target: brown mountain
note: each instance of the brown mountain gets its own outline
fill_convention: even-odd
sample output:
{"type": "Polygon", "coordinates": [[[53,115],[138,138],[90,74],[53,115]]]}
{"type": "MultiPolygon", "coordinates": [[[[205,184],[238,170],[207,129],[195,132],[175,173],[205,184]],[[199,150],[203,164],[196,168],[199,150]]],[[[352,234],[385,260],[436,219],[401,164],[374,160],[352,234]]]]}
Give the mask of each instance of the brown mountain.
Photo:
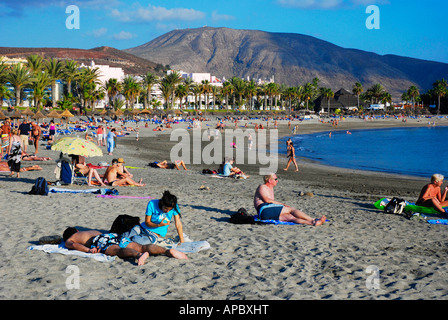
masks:
{"type": "Polygon", "coordinates": [[[293,86],[306,83],[317,77],[321,80],[320,85],[337,90],[344,88],[350,91],[356,81],[361,82],[366,89],[376,83],[381,83],[397,100],[412,85],[417,85],[423,93],[430,88],[435,81],[448,76],[448,64],[391,55],[381,55],[354,49],[346,49],[310,36],[288,33],[272,33],[262,31],[204,27],[196,29],[175,30],[165,34],[143,45],[125,50],[127,52],[140,57],[187,72],[208,72],[215,76],[229,78],[236,76],[241,78],[268,79],[274,76],[275,82],[293,86]]]}
{"type": "Polygon", "coordinates": [[[45,58],[70,59],[89,65],[93,59],[97,65],[109,65],[113,67],[120,67],[124,69],[125,74],[131,74],[140,75],[147,72],[154,72],[157,68],[157,64],[146,59],[141,58],[120,50],[105,46],[86,50],[82,49],[60,48],[24,48],[0,47],[0,56],[6,56],[12,58],[25,58],[30,55],[35,54],[41,55],[45,58]]]}

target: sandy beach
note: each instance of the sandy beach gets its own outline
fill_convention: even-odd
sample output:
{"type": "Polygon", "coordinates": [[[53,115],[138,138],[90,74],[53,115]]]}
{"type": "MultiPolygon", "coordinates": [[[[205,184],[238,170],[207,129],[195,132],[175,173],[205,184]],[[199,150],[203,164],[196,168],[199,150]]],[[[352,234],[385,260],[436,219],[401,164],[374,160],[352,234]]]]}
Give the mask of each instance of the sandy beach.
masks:
{"type": "MultiPolygon", "coordinates": [[[[26,250],[43,236],[60,235],[67,226],[108,231],[118,214],[127,214],[144,218],[148,199],[99,198],[94,194],[50,194],[46,196],[28,195],[37,177],[42,177],[55,182],[55,160],[60,153],[42,148],[38,155],[52,157],[52,161],[36,161],[44,170],[23,172],[20,179],[8,177],[8,173],[0,173],[0,196],[1,200],[0,231],[1,276],[0,299],[27,300],[257,300],[381,300],[404,299],[445,300],[448,296],[448,239],[447,226],[430,224],[380,212],[372,206],[379,198],[398,196],[413,202],[428,179],[334,168],[299,159],[299,172],[281,170],[286,164],[286,157],[281,154],[278,172],[279,182],[275,190],[276,199],[298,208],[313,217],[327,216],[328,220],[323,226],[237,225],[229,223],[229,216],[242,207],[254,215],[253,194],[262,181],[257,165],[234,164],[251,176],[247,180],[219,179],[201,173],[203,168],[215,167],[208,165],[188,165],[189,171],[168,170],[151,168],[146,164],[153,161],[170,160],[170,150],[177,143],[170,140],[171,131],[154,132],[155,124],[145,128],[140,125],[139,142],[132,132],[127,136],[119,138],[114,155],[109,157],[103,146],[104,157],[87,158],[95,165],[102,161],[110,163],[113,158],[124,157],[126,165],[142,169],[129,169],[137,180],[142,177],[145,187],[118,187],[120,195],[160,198],[166,189],[178,197],[185,234],[193,241],[207,240],[210,244],[210,249],[187,255],[189,260],[178,260],[162,256],[150,257],[144,266],[138,266],[134,261],[117,259],[111,262],[101,262],[88,258],[26,250]],[[69,289],[66,284],[68,266],[76,266],[79,270],[80,280],[78,289],[69,289]],[[372,278],[375,274],[379,287],[372,288],[372,278]],[[200,191],[201,185],[209,188],[200,191]]],[[[395,119],[367,121],[355,119],[340,122],[338,130],[403,126],[425,126],[425,121],[408,120],[407,124],[395,119]]],[[[312,120],[299,123],[299,134],[335,130],[329,125],[312,120]]],[[[286,121],[279,121],[279,138],[291,135],[286,121]]],[[[171,225],[167,237],[176,237],[176,229],[171,225]]],[[[62,188],[85,189],[89,187],[73,185],[62,188]]],[[[448,120],[438,120],[437,125],[448,125],[448,120]]],[[[187,127],[185,123],[174,125],[174,129],[187,127]]],[[[22,161],[22,167],[36,163],[22,161]]]]}

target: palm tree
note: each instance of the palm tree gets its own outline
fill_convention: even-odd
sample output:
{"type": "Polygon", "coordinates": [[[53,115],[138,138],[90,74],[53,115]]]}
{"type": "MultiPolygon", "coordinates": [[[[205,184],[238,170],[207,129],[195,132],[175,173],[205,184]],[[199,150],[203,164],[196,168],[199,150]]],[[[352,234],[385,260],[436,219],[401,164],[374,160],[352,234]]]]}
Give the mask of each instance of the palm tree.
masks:
{"type": "Polygon", "coordinates": [[[327,100],[327,104],[328,104],[327,108],[328,116],[330,116],[330,99],[334,97],[334,93],[331,88],[321,88],[320,91],[321,95],[325,97],[327,100]]]}
{"type": "Polygon", "coordinates": [[[231,82],[227,81],[226,80],[223,84],[222,92],[225,96],[226,104],[226,109],[229,110],[228,99],[229,95],[233,94],[233,86],[231,82]]]}
{"type": "Polygon", "coordinates": [[[356,82],[353,87],[352,89],[353,95],[354,93],[357,97],[357,107],[359,111],[360,102],[359,104],[360,95],[365,90],[360,82],[356,82]]]}
{"type": "Polygon", "coordinates": [[[114,100],[118,94],[122,90],[121,83],[115,78],[110,78],[105,82],[104,87],[106,93],[109,99],[109,104],[112,105],[113,105],[114,100]]]}
{"type": "Polygon", "coordinates": [[[446,80],[444,79],[440,80],[437,80],[433,85],[434,90],[434,94],[436,94],[438,98],[438,109],[437,113],[439,116],[440,112],[441,102],[440,103],[441,98],[447,94],[447,88],[448,84],[446,80]]]}
{"type": "Polygon", "coordinates": [[[203,95],[204,93],[206,108],[205,107],[206,111],[209,107],[209,95],[211,88],[210,82],[207,80],[202,80],[201,83],[201,87],[203,95]]]}
{"type": "Polygon", "coordinates": [[[165,101],[165,109],[169,108],[168,107],[169,100],[173,90],[172,91],[173,84],[165,80],[165,77],[160,83],[160,89],[162,93],[162,95],[165,101]]]}
{"type": "Polygon", "coordinates": [[[257,88],[255,83],[254,80],[250,80],[246,85],[246,94],[249,100],[249,104],[250,110],[253,110],[253,97],[256,96],[257,92],[257,88]]]}
{"type": "Polygon", "coordinates": [[[413,103],[413,107],[412,109],[414,113],[415,111],[415,102],[416,98],[420,95],[418,88],[416,86],[412,86],[408,89],[407,93],[410,99],[411,98],[413,103]]]}
{"type": "Polygon", "coordinates": [[[43,62],[43,57],[38,55],[31,55],[26,58],[27,62],[26,64],[30,71],[34,74],[36,74],[42,72],[44,67],[43,62]]]}
{"type": "Polygon", "coordinates": [[[67,60],[63,68],[63,77],[67,84],[67,91],[70,96],[72,92],[72,83],[76,80],[77,80],[80,74],[79,70],[79,66],[77,62],[73,60],[67,60]]]}
{"type": "Polygon", "coordinates": [[[372,100],[372,99],[377,103],[379,102],[385,93],[385,90],[381,84],[376,84],[369,88],[366,93],[368,97],[372,100]]]}
{"type": "Polygon", "coordinates": [[[98,68],[83,68],[80,72],[79,76],[76,80],[78,92],[79,97],[82,99],[82,104],[85,113],[87,104],[88,101],[91,101],[91,97],[96,89],[97,84],[100,84],[99,78],[100,76],[100,72],[98,68]]]}
{"type": "Polygon", "coordinates": [[[22,105],[21,96],[21,90],[26,86],[32,83],[33,78],[31,73],[28,68],[19,63],[12,67],[6,77],[6,81],[10,83],[15,89],[16,105],[20,106],[22,105]]]}
{"type": "Polygon", "coordinates": [[[123,94],[128,102],[128,109],[130,106],[132,110],[134,107],[134,103],[139,94],[141,90],[140,84],[139,84],[133,76],[127,75],[123,80],[122,86],[122,90],[123,94]]]}
{"type": "Polygon", "coordinates": [[[158,83],[158,77],[153,74],[149,72],[141,76],[142,78],[142,90],[144,91],[145,95],[144,104],[145,108],[147,108],[152,97],[151,92],[154,85],[158,83]]]}
{"type": "Polygon", "coordinates": [[[64,74],[64,66],[62,62],[56,59],[52,58],[45,62],[44,68],[48,75],[51,81],[52,95],[51,93],[52,99],[52,107],[56,109],[56,98],[57,100],[56,93],[56,81],[62,78],[64,74]]]}
{"type": "Polygon", "coordinates": [[[303,88],[302,98],[306,101],[306,109],[308,110],[309,105],[308,105],[310,100],[312,99],[315,94],[314,89],[315,88],[313,84],[311,83],[306,83],[303,88]]]}
{"type": "Polygon", "coordinates": [[[188,93],[186,85],[182,84],[178,85],[175,91],[175,95],[179,98],[180,102],[180,109],[182,109],[182,100],[183,98],[188,96],[188,93]]]}
{"type": "Polygon", "coordinates": [[[243,106],[242,105],[242,96],[244,95],[245,89],[245,82],[241,79],[237,77],[233,77],[231,80],[232,85],[234,89],[234,96],[237,95],[238,95],[239,98],[238,103],[239,107],[243,106]]]}
{"type": "Polygon", "coordinates": [[[178,85],[182,82],[182,77],[180,73],[176,71],[173,71],[165,77],[162,81],[166,81],[169,83],[170,83],[171,90],[171,94],[170,94],[172,98],[171,104],[172,108],[174,107],[175,95],[175,90],[178,85]]]}
{"type": "Polygon", "coordinates": [[[212,109],[215,109],[215,104],[216,98],[220,91],[220,90],[217,86],[213,85],[212,84],[210,88],[210,92],[212,95],[212,109]]]}
{"type": "Polygon", "coordinates": [[[40,104],[42,100],[45,95],[45,91],[51,84],[51,80],[47,74],[45,73],[41,72],[37,73],[30,87],[33,91],[34,102],[34,106],[39,110],[40,108],[40,104]]]}

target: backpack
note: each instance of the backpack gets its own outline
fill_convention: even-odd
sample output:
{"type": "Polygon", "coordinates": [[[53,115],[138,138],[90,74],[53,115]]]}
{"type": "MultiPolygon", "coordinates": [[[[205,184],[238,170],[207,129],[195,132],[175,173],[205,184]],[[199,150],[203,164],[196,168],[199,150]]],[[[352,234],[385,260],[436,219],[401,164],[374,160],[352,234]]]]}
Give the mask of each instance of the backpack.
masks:
{"type": "Polygon", "coordinates": [[[125,214],[123,215],[119,215],[114,221],[111,227],[110,232],[113,233],[122,234],[130,230],[135,226],[140,224],[140,218],[138,217],[130,216],[125,214]]]}
{"type": "Polygon", "coordinates": [[[254,224],[255,222],[254,217],[248,213],[246,209],[244,208],[240,208],[236,213],[231,215],[230,219],[230,223],[239,224],[254,224]]]}
{"type": "Polygon", "coordinates": [[[392,214],[396,214],[400,215],[404,212],[403,211],[407,204],[405,200],[400,198],[396,198],[394,197],[386,206],[384,209],[384,213],[392,214]]]}
{"type": "Polygon", "coordinates": [[[29,190],[29,194],[40,195],[48,195],[49,191],[48,184],[45,178],[41,177],[40,177],[36,179],[35,183],[32,188],[30,192],[29,190]]]}

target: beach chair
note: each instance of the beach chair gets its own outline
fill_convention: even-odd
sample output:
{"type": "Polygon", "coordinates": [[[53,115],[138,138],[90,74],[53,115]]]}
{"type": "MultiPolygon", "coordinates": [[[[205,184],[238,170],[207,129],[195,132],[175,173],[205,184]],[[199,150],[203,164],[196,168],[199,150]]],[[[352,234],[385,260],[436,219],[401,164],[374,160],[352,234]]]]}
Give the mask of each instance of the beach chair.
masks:
{"type": "Polygon", "coordinates": [[[75,169],[70,159],[61,156],[57,161],[56,159],[57,166],[55,170],[56,179],[62,184],[88,184],[88,177],[79,172],[77,169],[75,169]]]}

